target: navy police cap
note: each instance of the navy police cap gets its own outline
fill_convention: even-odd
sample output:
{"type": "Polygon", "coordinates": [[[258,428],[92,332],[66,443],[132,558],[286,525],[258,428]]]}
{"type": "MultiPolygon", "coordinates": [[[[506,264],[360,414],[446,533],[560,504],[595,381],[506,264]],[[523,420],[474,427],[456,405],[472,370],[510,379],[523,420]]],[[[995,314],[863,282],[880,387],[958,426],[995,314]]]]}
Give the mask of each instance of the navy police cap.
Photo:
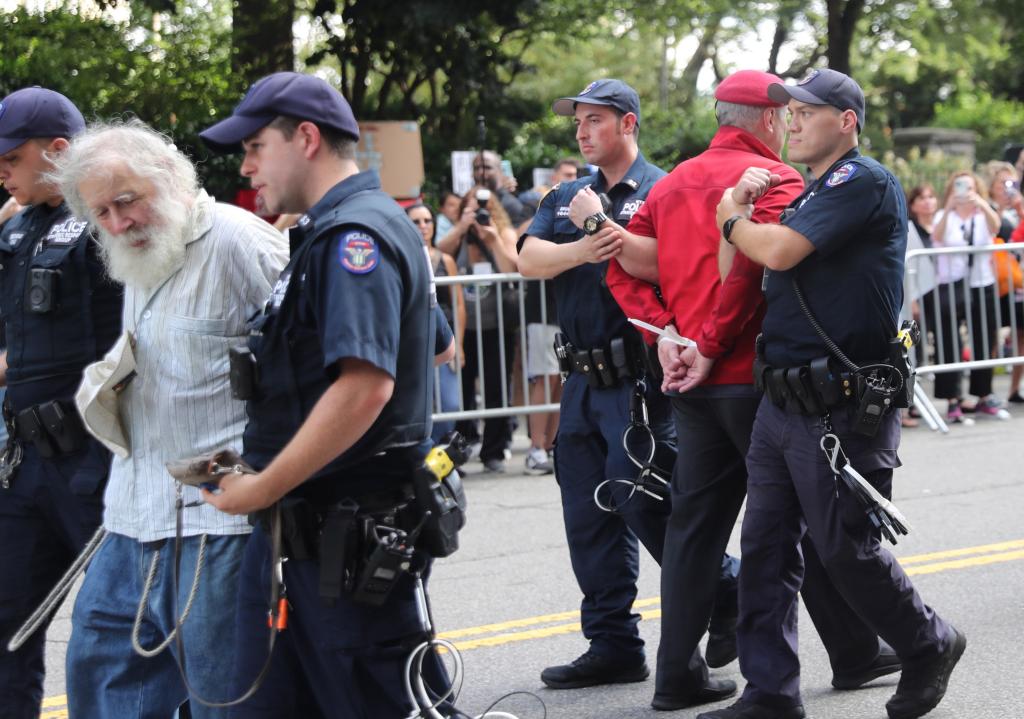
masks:
{"type": "Polygon", "coordinates": [[[279,72],[265,77],[254,83],[230,116],[200,133],[201,139],[212,149],[222,152],[232,152],[240,150],[240,143],[266,126],[279,116],[288,116],[331,128],[359,140],[359,129],[350,107],[342,94],[321,78],[296,72],[279,72]]]}
{"type": "Polygon", "coordinates": [[[554,102],[552,109],[555,114],[567,116],[574,115],[577,103],[611,106],[623,113],[632,113],[636,116],[638,125],[640,118],[640,106],[638,94],[633,88],[621,80],[613,79],[599,79],[588,84],[577,96],[560,98],[554,102]]]}
{"type": "Polygon", "coordinates": [[[803,103],[819,105],[830,105],[842,111],[853,110],[856,115],[859,129],[863,128],[865,119],[865,100],[863,92],[859,85],[848,75],[831,69],[814,70],[796,85],[774,84],[768,88],[768,94],[771,99],[786,104],[791,98],[803,103]]]}
{"type": "Polygon", "coordinates": [[[85,128],[83,115],[68,98],[57,92],[37,86],[17,90],[0,101],[0,154],[6,154],[33,138],[70,138],[85,128]]]}

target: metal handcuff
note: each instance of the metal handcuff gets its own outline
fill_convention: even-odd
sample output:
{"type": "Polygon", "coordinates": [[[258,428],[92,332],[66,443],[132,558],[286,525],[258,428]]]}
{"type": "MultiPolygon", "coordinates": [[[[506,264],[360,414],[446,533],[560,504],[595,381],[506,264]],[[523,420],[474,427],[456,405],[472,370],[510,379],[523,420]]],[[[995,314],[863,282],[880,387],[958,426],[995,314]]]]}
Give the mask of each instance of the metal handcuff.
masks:
{"type": "Polygon", "coordinates": [[[630,422],[623,432],[622,443],[626,454],[630,461],[641,470],[635,479],[608,478],[596,486],[593,495],[595,504],[603,511],[616,513],[639,492],[658,501],[665,501],[672,473],[654,464],[657,448],[657,440],[649,424],[649,416],[645,398],[647,385],[643,379],[637,379],[630,403],[630,422]],[[639,458],[632,452],[630,438],[639,437],[650,445],[646,458],[639,458]],[[602,493],[607,494],[609,500],[614,500],[614,485],[625,485],[629,488],[623,502],[603,501],[601,497],[602,493]]]}
{"type": "Polygon", "coordinates": [[[838,481],[841,479],[854,496],[864,507],[865,514],[871,522],[893,545],[897,544],[896,534],[907,535],[910,530],[909,522],[896,506],[877,491],[851,464],[843,451],[839,438],[833,431],[830,415],[826,412],[823,416],[824,430],[819,445],[825,455],[836,481],[836,494],[838,498],[838,481]]]}

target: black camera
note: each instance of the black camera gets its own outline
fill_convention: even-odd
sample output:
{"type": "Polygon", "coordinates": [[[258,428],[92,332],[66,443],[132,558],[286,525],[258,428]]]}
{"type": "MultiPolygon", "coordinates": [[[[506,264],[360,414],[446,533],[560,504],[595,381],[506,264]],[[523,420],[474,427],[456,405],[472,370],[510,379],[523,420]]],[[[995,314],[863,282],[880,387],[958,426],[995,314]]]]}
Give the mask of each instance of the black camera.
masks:
{"type": "Polygon", "coordinates": [[[34,313],[47,313],[57,308],[57,290],[60,271],[46,268],[34,268],[29,270],[28,295],[28,302],[29,310],[34,313]]]}
{"type": "Polygon", "coordinates": [[[248,347],[243,345],[229,348],[229,378],[232,395],[236,400],[247,401],[256,399],[258,384],[257,359],[248,347]]]}
{"type": "Polygon", "coordinates": [[[478,189],[475,196],[478,204],[478,208],[475,213],[475,221],[481,225],[491,225],[491,215],[486,206],[490,200],[491,196],[490,190],[486,189],[478,189]]]}

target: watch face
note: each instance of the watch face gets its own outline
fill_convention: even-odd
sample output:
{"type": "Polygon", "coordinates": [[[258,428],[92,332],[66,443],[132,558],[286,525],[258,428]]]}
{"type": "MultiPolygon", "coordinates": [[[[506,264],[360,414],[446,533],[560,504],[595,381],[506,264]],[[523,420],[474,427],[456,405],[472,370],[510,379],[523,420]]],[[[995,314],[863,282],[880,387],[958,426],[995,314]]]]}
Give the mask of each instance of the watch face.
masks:
{"type": "Polygon", "coordinates": [[[590,233],[596,232],[598,224],[597,218],[593,216],[590,216],[584,219],[584,228],[585,232],[590,233]]]}

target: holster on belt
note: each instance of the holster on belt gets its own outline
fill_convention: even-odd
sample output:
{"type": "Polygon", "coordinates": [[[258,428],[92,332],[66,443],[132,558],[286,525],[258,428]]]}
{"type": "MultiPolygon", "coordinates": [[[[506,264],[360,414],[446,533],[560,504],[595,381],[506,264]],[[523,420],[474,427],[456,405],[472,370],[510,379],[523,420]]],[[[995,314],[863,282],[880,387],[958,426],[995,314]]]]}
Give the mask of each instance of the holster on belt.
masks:
{"type": "Polygon", "coordinates": [[[30,407],[17,413],[15,421],[19,439],[32,443],[42,457],[50,459],[59,455],[72,453],[82,448],[86,438],[86,431],[77,410],[70,404],[55,400],[30,407]]]}
{"type": "Polygon", "coordinates": [[[347,501],[331,507],[321,514],[321,526],[319,540],[319,562],[320,568],[319,595],[329,606],[345,592],[350,592],[355,578],[356,564],[354,560],[358,543],[360,521],[372,519],[357,517],[358,506],[355,502],[347,501]]]}

